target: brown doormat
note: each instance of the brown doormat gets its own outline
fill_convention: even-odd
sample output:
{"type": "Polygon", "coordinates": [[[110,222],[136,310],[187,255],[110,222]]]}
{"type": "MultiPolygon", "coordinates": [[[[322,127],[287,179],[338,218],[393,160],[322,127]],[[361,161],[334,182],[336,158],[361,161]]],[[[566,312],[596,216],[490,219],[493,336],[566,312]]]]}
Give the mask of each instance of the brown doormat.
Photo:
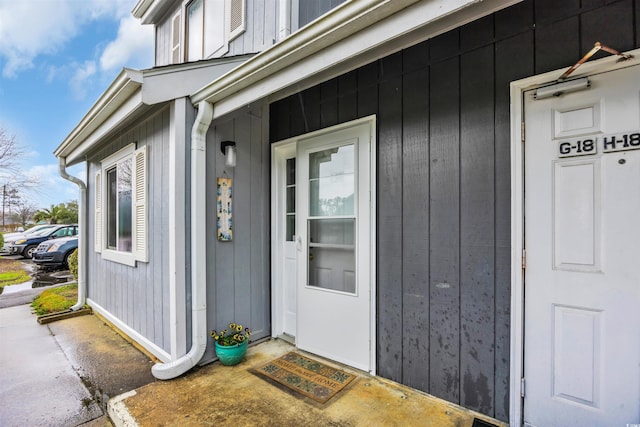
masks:
{"type": "Polygon", "coordinates": [[[271,361],[255,370],[255,372],[279,383],[294,391],[302,394],[320,403],[324,403],[340,391],[354,379],[355,375],[343,371],[326,365],[294,352],[289,352],[281,357],[271,361]]]}

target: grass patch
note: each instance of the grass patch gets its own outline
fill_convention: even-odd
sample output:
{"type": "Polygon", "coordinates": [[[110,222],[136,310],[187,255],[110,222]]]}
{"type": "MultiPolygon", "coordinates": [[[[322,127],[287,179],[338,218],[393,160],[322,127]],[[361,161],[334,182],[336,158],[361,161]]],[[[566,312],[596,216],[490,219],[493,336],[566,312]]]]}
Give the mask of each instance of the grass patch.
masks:
{"type": "Polygon", "coordinates": [[[29,281],[31,278],[26,270],[24,270],[22,263],[14,260],[8,260],[0,258],[0,294],[1,294],[4,286],[23,283],[29,281]]]}
{"type": "Polygon", "coordinates": [[[57,287],[43,291],[31,304],[32,309],[37,315],[41,315],[59,312],[67,310],[77,302],[77,284],[76,284],[57,287]]]}

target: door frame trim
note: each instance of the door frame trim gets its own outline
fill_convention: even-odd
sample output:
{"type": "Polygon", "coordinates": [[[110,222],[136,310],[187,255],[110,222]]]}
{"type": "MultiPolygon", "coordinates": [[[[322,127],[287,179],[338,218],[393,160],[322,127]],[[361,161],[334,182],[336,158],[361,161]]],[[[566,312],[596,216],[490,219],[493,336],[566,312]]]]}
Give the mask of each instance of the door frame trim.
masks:
{"type": "Polygon", "coordinates": [[[282,334],[283,326],[282,302],[283,290],[279,283],[279,271],[274,267],[282,255],[279,250],[278,239],[273,237],[279,235],[280,230],[278,226],[278,210],[279,190],[277,184],[277,169],[280,153],[292,147],[297,147],[299,141],[310,138],[364,124],[368,124],[370,128],[370,168],[369,175],[370,204],[369,208],[370,222],[370,276],[372,282],[370,288],[370,346],[369,350],[370,358],[370,374],[375,375],[377,370],[376,361],[376,351],[377,345],[376,336],[377,272],[377,219],[376,215],[377,199],[376,185],[377,169],[377,124],[376,115],[368,116],[293,137],[271,144],[271,281],[272,296],[271,309],[272,337],[277,337],[282,334]]]}
{"type": "MultiPolygon", "coordinates": [[[[523,130],[524,118],[524,96],[525,92],[555,81],[563,73],[565,68],[511,82],[510,86],[511,164],[511,308],[510,359],[510,425],[516,427],[523,426],[524,400],[521,396],[521,380],[524,374],[524,282],[523,251],[525,247],[524,234],[524,138],[523,130]]],[[[572,75],[572,79],[639,65],[640,61],[640,49],[624,52],[633,55],[632,59],[617,63],[618,56],[611,56],[585,63],[572,75]]]]}
{"type": "Polygon", "coordinates": [[[280,176],[278,175],[279,167],[285,166],[280,164],[289,153],[293,150],[295,158],[296,144],[296,138],[292,138],[272,144],[271,149],[271,219],[271,259],[270,263],[271,277],[271,319],[272,329],[271,334],[273,338],[284,335],[284,316],[283,311],[284,287],[275,285],[282,282],[282,274],[283,270],[282,263],[283,254],[280,245],[283,242],[277,237],[283,235],[282,225],[278,218],[278,213],[280,209],[285,208],[280,203],[282,199],[281,189],[279,183],[280,176]]]}

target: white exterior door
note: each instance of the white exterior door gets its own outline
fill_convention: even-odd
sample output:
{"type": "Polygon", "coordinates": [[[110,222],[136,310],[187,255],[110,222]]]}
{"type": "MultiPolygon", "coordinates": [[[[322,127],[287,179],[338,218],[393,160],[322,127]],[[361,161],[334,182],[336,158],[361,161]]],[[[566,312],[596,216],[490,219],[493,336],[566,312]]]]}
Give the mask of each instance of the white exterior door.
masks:
{"type": "Polygon", "coordinates": [[[299,348],[366,371],[372,371],[372,322],[371,305],[372,279],[371,266],[372,248],[371,153],[372,121],[365,121],[357,125],[312,136],[298,141],[296,233],[298,248],[298,307],[296,344],[299,348]]]}
{"type": "Polygon", "coordinates": [[[640,423],[640,100],[640,65],[590,76],[591,88],[556,98],[533,100],[531,92],[525,92],[525,235],[526,257],[525,283],[524,370],[525,382],[524,425],[542,427],[623,426],[640,423]]]}

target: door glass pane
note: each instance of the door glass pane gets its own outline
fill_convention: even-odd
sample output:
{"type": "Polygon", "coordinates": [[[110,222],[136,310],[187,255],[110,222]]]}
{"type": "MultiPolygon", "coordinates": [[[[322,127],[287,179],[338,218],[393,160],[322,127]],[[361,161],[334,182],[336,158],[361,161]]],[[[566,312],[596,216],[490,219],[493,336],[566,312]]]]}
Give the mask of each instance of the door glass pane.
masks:
{"type": "Polygon", "coordinates": [[[354,237],[355,223],[355,218],[349,218],[345,219],[315,219],[309,220],[309,237],[311,245],[318,244],[341,245],[353,246],[355,241],[354,237]]]}
{"type": "Polygon", "coordinates": [[[355,218],[341,219],[326,219],[308,219],[309,240],[308,249],[309,254],[308,271],[308,286],[350,293],[355,293],[355,218]]]}
{"type": "Polygon", "coordinates": [[[308,240],[308,286],[349,293],[356,293],[355,234],[354,200],[355,194],[355,166],[354,145],[350,144],[309,154],[309,214],[311,218],[307,220],[308,240]]]}
{"type": "Polygon", "coordinates": [[[355,180],[354,175],[355,165],[354,144],[342,146],[309,154],[309,197],[310,203],[309,208],[310,216],[335,216],[354,215],[355,180]]]}
{"type": "Polygon", "coordinates": [[[286,214],[286,241],[293,241],[295,236],[296,206],[295,196],[296,194],[295,169],[295,158],[286,159],[286,214]]]}

